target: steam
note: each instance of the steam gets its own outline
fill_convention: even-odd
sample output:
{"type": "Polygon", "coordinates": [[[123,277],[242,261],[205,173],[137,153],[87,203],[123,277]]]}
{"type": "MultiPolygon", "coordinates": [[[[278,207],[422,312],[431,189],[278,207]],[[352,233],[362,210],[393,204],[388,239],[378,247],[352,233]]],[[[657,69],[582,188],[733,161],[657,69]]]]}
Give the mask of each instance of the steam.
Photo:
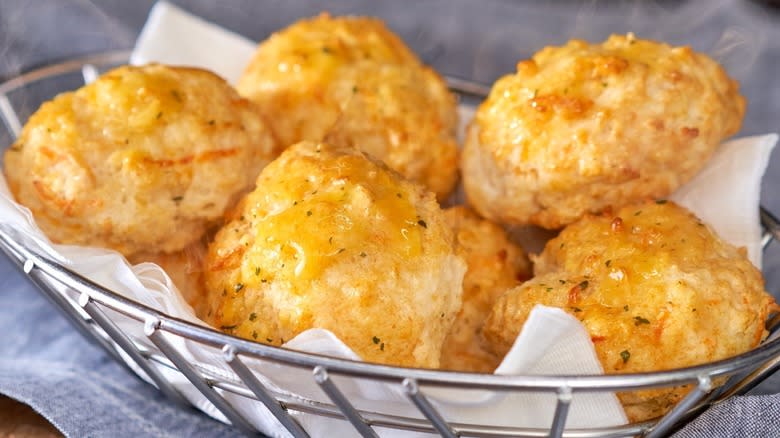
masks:
{"type": "Polygon", "coordinates": [[[42,0],[34,2],[26,2],[16,1],[0,2],[0,75],[0,79],[8,79],[36,66],[69,57],[115,49],[132,47],[137,31],[124,24],[110,11],[105,10],[90,0],[42,0]]]}

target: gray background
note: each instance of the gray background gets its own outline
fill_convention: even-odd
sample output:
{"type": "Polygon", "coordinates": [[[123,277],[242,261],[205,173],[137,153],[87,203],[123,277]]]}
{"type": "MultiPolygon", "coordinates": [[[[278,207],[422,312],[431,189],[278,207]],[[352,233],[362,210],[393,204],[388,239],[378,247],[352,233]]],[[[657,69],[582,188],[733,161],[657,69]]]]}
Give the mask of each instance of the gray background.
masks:
{"type": "MultiPolygon", "coordinates": [[[[561,44],[573,37],[599,42],[612,33],[634,32],[641,38],[661,39],[674,44],[686,44],[710,54],[723,63],[732,76],[739,80],[749,104],[741,135],[760,134],[780,131],[780,9],[759,2],[741,1],[705,1],[674,2],[600,1],[543,3],[505,0],[395,1],[370,2],[342,0],[317,2],[313,1],[183,0],[170,2],[258,41],[300,17],[326,10],[334,14],[366,14],[380,16],[425,60],[443,73],[490,83],[500,75],[513,71],[516,62],[546,45],[561,44]]],[[[77,55],[132,47],[153,0],[112,0],[98,1],[76,0],[0,0],[0,81],[35,67],[77,55]]],[[[5,258],[0,257],[0,327],[14,327],[12,334],[0,338],[0,353],[49,359],[45,353],[29,346],[42,336],[37,327],[44,314],[48,324],[61,324],[61,320],[5,258]],[[17,298],[23,294],[29,294],[22,304],[17,298]]],[[[762,204],[780,215],[780,153],[775,153],[763,182],[762,204]]],[[[780,291],[780,244],[773,244],[766,254],[764,268],[768,290],[777,296],[780,291]]],[[[69,360],[77,360],[81,351],[85,356],[101,354],[84,346],[76,346],[61,354],[69,360]]],[[[780,392],[779,376],[758,388],[756,392],[780,392]]],[[[106,358],[92,359],[92,369],[104,369],[106,358]]],[[[52,343],[63,343],[66,335],[48,333],[52,343]]],[[[34,393],[26,400],[35,400],[34,393]]]]}

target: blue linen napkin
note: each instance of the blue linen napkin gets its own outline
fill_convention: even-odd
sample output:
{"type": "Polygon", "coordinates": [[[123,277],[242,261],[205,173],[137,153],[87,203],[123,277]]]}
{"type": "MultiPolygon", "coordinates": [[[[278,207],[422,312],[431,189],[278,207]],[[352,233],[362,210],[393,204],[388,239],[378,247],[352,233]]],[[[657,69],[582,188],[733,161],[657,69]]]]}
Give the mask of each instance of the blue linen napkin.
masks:
{"type": "Polygon", "coordinates": [[[56,308],[44,298],[4,256],[0,262],[0,373],[0,393],[29,405],[47,419],[67,437],[128,437],[132,436],[175,437],[225,437],[238,435],[235,430],[204,415],[194,409],[182,408],[166,400],[156,389],[142,381],[116,362],[100,348],[84,339],[56,308]]]}
{"type": "MultiPolygon", "coordinates": [[[[776,131],[780,106],[780,74],[777,69],[780,56],[780,13],[754,2],[730,1],[649,2],[641,7],[629,2],[562,2],[552,5],[533,2],[472,1],[368,2],[336,0],[323,3],[310,0],[296,2],[180,0],[172,2],[240,33],[259,39],[296,19],[324,10],[381,15],[420,53],[423,58],[444,72],[487,82],[512,69],[516,60],[544,44],[558,44],[575,35],[599,41],[609,32],[635,31],[639,36],[665,38],[705,50],[719,43],[737,45],[738,50],[723,54],[726,65],[739,80],[750,104],[742,133],[746,135],[776,131]]],[[[168,402],[153,388],[132,375],[99,348],[87,342],[5,257],[0,256],[0,392],[32,406],[67,436],[233,436],[238,433],[192,409],[183,409],[168,402]]],[[[0,78],[7,78],[35,66],[80,54],[115,48],[131,48],[154,0],[106,0],[98,2],[43,0],[33,3],[0,0],[0,78]]],[[[678,437],[743,436],[780,436],[780,394],[733,398],[713,408],[678,432],[678,437]]],[[[762,204],[780,214],[780,161],[776,153],[765,178],[762,204]]],[[[763,261],[768,291],[780,291],[780,244],[772,246],[763,261]]],[[[780,379],[773,379],[757,388],[759,392],[774,393],[780,390],[780,379]]]]}

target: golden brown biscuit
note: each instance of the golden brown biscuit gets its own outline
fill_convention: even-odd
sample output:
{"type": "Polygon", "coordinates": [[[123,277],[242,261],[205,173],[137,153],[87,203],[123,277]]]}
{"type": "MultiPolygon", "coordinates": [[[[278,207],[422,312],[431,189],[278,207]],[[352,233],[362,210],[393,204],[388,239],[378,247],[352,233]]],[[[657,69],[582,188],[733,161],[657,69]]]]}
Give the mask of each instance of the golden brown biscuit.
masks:
{"type": "Polygon", "coordinates": [[[279,158],[264,169],[257,181],[257,188],[243,199],[228,222],[217,234],[207,253],[205,276],[209,307],[204,319],[227,333],[278,346],[309,328],[324,328],[333,332],[365,360],[402,366],[438,367],[442,343],[460,307],[465,263],[454,254],[452,234],[433,195],[353,148],[337,147],[322,143],[302,142],[287,149],[279,158]]]}
{"type": "Polygon", "coordinates": [[[248,188],[263,166],[277,154],[276,143],[255,106],[238,95],[224,80],[209,72],[197,69],[149,65],[141,67],[120,67],[105,74],[92,83],[74,92],[63,93],[43,105],[29,120],[18,139],[5,155],[5,173],[15,198],[31,210],[39,226],[55,242],[112,248],[128,256],[141,252],[176,252],[201,237],[206,228],[221,218],[225,210],[241,192],[248,188]]]}
{"type": "Polygon", "coordinates": [[[455,133],[457,125],[456,102],[442,78],[430,68],[423,65],[407,46],[379,20],[365,17],[333,17],[322,13],[319,17],[298,21],[261,43],[238,84],[239,92],[257,103],[264,111],[274,131],[284,146],[304,140],[323,141],[344,145],[353,145],[383,161],[407,178],[425,185],[442,199],[451,192],[456,182],[458,154],[455,133]]]}
{"type": "Polygon", "coordinates": [[[495,83],[488,98],[479,108],[469,128],[461,165],[467,197],[474,208],[486,218],[513,224],[533,224],[548,228],[560,228],[587,213],[597,213],[608,207],[617,208],[635,201],[664,198],[699,171],[721,141],[739,130],[745,110],[745,100],[738,92],[738,86],[714,60],[687,47],[671,47],[665,44],[635,38],[630,34],[626,37],[613,35],[601,45],[575,40],[562,47],[547,47],[528,60],[518,63],[516,74],[503,77],[495,83]]]}
{"type": "Polygon", "coordinates": [[[442,350],[441,367],[445,369],[462,371],[492,373],[501,361],[501,357],[486,349],[481,338],[481,329],[497,298],[509,289],[530,278],[531,266],[527,256],[520,247],[509,241],[506,232],[499,226],[481,218],[467,207],[459,206],[444,210],[445,218],[454,232],[456,253],[466,261],[467,269],[463,282],[463,304],[446,339],[442,350]]]}
{"type": "MultiPolygon", "coordinates": [[[[762,275],[745,256],[744,251],[725,242],[690,212],[670,202],[651,201],[623,208],[613,215],[588,216],[569,226],[547,244],[544,251],[534,262],[535,278],[500,297],[485,325],[484,332],[489,345],[498,354],[506,353],[519,333],[532,307],[537,304],[558,307],[578,318],[590,332],[597,354],[607,374],[665,370],[701,364],[730,357],[752,349],[764,338],[766,316],[777,308],[773,298],[765,292],[762,275]]],[[[636,421],[652,418],[664,413],[687,392],[687,388],[671,388],[618,394],[630,419],[636,421]]]]}

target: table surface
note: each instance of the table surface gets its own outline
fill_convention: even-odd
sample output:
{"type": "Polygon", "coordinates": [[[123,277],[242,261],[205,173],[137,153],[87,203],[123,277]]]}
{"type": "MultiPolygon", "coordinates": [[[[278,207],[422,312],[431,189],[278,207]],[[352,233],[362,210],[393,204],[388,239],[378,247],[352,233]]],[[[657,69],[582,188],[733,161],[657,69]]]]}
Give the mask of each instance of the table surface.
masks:
{"type": "MultiPolygon", "coordinates": [[[[284,2],[280,1],[240,1],[183,0],[170,2],[258,41],[300,17],[327,10],[335,14],[351,13],[381,16],[427,62],[443,73],[490,83],[500,75],[513,70],[516,62],[546,45],[561,44],[574,37],[598,42],[611,33],[635,32],[639,37],[660,39],[675,44],[690,45],[717,58],[740,83],[749,104],[741,135],[777,132],[780,112],[780,9],[761,2],[742,1],[634,2],[606,1],[575,1],[546,3],[498,0],[486,1],[447,0],[362,2],[357,0],[284,2]]],[[[0,81],[35,67],[78,55],[131,47],[154,0],[104,0],[96,2],[73,0],[38,0],[34,2],[0,0],[0,81]]],[[[57,431],[25,405],[2,396],[0,400],[0,436],[58,436],[57,431]]],[[[780,153],[773,156],[763,183],[762,204],[775,213],[780,213],[780,193],[774,189],[780,182],[780,153]]],[[[775,244],[765,253],[764,270],[768,290],[777,296],[780,291],[780,244],[775,244]]],[[[8,275],[3,288],[25,288],[36,294],[23,277],[8,275]]],[[[753,390],[758,393],[780,393],[780,375],[753,390]]],[[[9,260],[0,257],[0,272],[11,272],[9,260]]],[[[4,297],[0,293],[0,309],[9,309],[4,297]]]]}

